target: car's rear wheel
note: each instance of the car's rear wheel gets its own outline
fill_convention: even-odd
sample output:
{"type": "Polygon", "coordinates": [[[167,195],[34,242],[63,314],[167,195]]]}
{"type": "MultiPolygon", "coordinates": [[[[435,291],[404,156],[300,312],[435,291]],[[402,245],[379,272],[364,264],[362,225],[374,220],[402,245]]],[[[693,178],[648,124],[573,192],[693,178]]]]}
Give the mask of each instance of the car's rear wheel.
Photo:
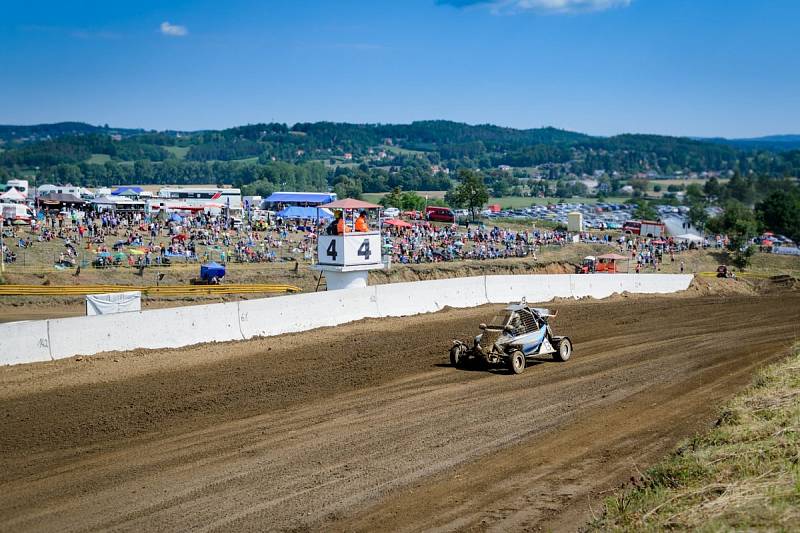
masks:
{"type": "Polygon", "coordinates": [[[554,355],[554,360],[561,362],[566,362],[571,357],[572,349],[571,341],[565,337],[559,341],[557,346],[557,350],[554,355]]]}
{"type": "Polygon", "coordinates": [[[455,367],[459,367],[463,366],[464,362],[466,349],[463,345],[456,345],[451,348],[450,353],[450,361],[451,365],[455,367]]]}
{"type": "Polygon", "coordinates": [[[524,354],[520,351],[517,350],[512,353],[509,358],[508,361],[509,370],[515,374],[520,374],[524,371],[526,362],[524,354]]]}

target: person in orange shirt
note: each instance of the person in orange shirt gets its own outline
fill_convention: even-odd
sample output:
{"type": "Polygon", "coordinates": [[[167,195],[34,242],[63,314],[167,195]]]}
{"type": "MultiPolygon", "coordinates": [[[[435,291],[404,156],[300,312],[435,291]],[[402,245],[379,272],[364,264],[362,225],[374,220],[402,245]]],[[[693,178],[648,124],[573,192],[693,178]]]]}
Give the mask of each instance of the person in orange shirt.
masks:
{"type": "Polygon", "coordinates": [[[344,216],[342,210],[336,215],[338,216],[337,225],[337,235],[341,235],[345,234],[348,230],[345,221],[344,216]]]}
{"type": "Polygon", "coordinates": [[[361,211],[359,216],[356,220],[355,225],[355,232],[365,232],[370,231],[366,219],[366,211],[361,211]]]}

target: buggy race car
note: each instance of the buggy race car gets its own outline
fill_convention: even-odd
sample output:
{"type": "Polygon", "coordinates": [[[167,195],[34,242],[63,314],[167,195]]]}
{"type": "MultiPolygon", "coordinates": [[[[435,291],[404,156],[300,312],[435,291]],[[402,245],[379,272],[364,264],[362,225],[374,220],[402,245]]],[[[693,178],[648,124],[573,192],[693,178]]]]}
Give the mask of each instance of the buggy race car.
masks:
{"type": "Polygon", "coordinates": [[[496,316],[487,324],[480,324],[481,333],[474,338],[471,346],[459,340],[453,340],[453,345],[450,351],[450,361],[453,366],[464,367],[471,365],[505,365],[513,374],[520,374],[525,370],[526,358],[552,354],[555,361],[566,362],[572,354],[572,343],[567,336],[554,336],[548,321],[558,313],[552,315],[548,309],[529,307],[523,299],[522,303],[509,305],[504,311],[496,316]]]}

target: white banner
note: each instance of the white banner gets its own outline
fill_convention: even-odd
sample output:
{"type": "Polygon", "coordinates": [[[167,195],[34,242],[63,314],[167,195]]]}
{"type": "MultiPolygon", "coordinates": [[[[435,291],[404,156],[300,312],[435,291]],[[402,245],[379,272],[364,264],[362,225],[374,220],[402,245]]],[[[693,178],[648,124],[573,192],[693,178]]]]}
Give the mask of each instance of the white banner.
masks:
{"type": "Polygon", "coordinates": [[[346,267],[351,266],[361,266],[381,264],[381,235],[377,232],[355,232],[342,235],[333,236],[323,235],[318,238],[318,264],[346,267]]]}
{"type": "Polygon", "coordinates": [[[137,291],[114,293],[90,295],[86,295],[86,314],[87,316],[136,311],[141,311],[141,292],[137,291]]]}

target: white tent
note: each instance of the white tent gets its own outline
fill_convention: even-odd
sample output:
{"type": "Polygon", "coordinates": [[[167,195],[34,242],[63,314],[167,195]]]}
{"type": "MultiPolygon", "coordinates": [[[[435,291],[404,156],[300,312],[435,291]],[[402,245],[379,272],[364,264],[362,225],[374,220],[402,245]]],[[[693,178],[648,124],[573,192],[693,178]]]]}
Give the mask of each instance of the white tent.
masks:
{"type": "Polygon", "coordinates": [[[693,234],[688,233],[686,234],[679,235],[674,238],[677,240],[682,240],[699,243],[703,242],[705,239],[701,236],[693,234]]]}
{"type": "Polygon", "coordinates": [[[0,195],[0,200],[8,202],[23,202],[26,200],[26,196],[15,188],[13,187],[7,191],[1,194],[0,195]]]}

